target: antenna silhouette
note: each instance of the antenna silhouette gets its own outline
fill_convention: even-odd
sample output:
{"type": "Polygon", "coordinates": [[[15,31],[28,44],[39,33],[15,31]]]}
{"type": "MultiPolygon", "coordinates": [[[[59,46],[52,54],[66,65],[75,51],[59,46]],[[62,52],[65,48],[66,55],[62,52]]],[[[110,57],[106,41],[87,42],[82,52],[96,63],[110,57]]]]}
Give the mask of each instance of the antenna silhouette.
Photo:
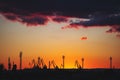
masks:
{"type": "Polygon", "coordinates": [[[21,51],[19,55],[20,59],[20,71],[22,68],[22,53],[21,51]]]}

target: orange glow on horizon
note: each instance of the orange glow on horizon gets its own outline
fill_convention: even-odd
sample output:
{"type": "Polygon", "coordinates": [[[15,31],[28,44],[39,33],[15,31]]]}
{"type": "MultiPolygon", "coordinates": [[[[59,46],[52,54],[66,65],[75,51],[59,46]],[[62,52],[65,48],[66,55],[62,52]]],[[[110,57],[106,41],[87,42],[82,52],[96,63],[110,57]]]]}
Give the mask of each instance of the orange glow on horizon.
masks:
{"type": "Polygon", "coordinates": [[[37,63],[37,58],[39,57],[43,58],[43,59],[47,66],[49,61],[54,60],[56,64],[60,67],[62,63],[62,55],[66,56],[65,57],[65,68],[75,68],[74,63],[75,65],[75,60],[78,60],[80,64],[81,65],[82,65],[81,58],[83,58],[85,59],[84,68],[109,68],[109,56],[112,56],[113,58],[113,66],[115,66],[115,68],[120,68],[120,66],[119,61],[120,57],[118,56],[120,52],[120,43],[119,38],[116,38],[115,34],[109,34],[105,32],[109,29],[110,29],[109,26],[104,27],[100,28],[101,27],[87,28],[73,29],[60,29],[64,26],[68,25],[68,23],[59,23],[51,21],[47,25],[36,27],[26,27],[25,25],[17,23],[10,22],[3,19],[3,22],[1,22],[2,26],[0,28],[0,38],[1,36],[0,45],[0,63],[4,63],[6,70],[8,66],[8,57],[12,58],[11,59],[11,63],[13,63],[13,60],[17,65],[17,69],[19,69],[19,52],[22,51],[23,53],[23,62],[22,69],[31,67],[29,65],[29,64],[34,58],[37,63]],[[88,36],[89,39],[82,41],[84,40],[80,40],[81,37],[85,36],[85,40],[88,36]]]}

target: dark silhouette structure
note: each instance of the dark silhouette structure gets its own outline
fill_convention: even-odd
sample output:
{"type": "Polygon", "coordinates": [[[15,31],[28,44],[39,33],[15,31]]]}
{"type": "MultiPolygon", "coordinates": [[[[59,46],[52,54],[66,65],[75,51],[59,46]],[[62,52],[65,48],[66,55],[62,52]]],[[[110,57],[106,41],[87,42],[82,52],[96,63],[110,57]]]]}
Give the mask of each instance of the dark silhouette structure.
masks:
{"type": "Polygon", "coordinates": [[[17,66],[18,65],[14,64],[14,61],[13,64],[12,71],[16,71],[17,70],[17,66]]]}
{"type": "Polygon", "coordinates": [[[52,60],[50,64],[52,64],[54,68],[55,69],[59,69],[59,68],[56,64],[54,60],[52,60]]]}
{"type": "Polygon", "coordinates": [[[77,67],[77,69],[81,69],[81,65],[79,64],[78,60],[75,60],[75,67],[77,67]]]}
{"type": "Polygon", "coordinates": [[[84,67],[84,58],[80,59],[82,60],[82,70],[84,67]]]}
{"type": "Polygon", "coordinates": [[[8,57],[8,70],[11,70],[11,66],[10,57],[8,57]]]}
{"type": "Polygon", "coordinates": [[[22,53],[21,51],[19,55],[20,59],[20,71],[22,68],[22,53]]]}
{"type": "Polygon", "coordinates": [[[40,69],[41,67],[40,64],[41,66],[40,57],[38,57],[38,61],[37,65],[40,69]]]}
{"type": "Polygon", "coordinates": [[[3,71],[4,69],[4,65],[2,64],[0,64],[0,71],[3,71]]]}
{"type": "Polygon", "coordinates": [[[112,69],[112,57],[110,56],[109,60],[110,58],[110,69],[112,69]]]}
{"type": "Polygon", "coordinates": [[[33,68],[36,67],[35,60],[34,58],[32,61],[33,68]]]}
{"type": "Polygon", "coordinates": [[[63,70],[65,66],[65,56],[63,54],[62,58],[63,60],[63,65],[62,63],[63,66],[63,70]]]}
{"type": "Polygon", "coordinates": [[[51,64],[49,60],[48,65],[50,70],[50,68],[51,64]]]}
{"type": "Polygon", "coordinates": [[[22,52],[20,52],[20,68],[21,69],[17,70],[17,66],[13,61],[13,66],[11,71],[10,68],[10,64],[9,66],[10,60],[10,56],[8,59],[8,71],[4,69],[4,65],[2,64],[0,64],[0,80],[51,80],[49,79],[54,80],[120,80],[120,69],[113,69],[112,66],[112,57],[110,57],[110,68],[106,69],[102,68],[103,69],[98,68],[94,69],[82,69],[84,66],[84,58],[80,59],[82,60],[82,68],[81,66],[77,60],[75,62],[75,67],[76,65],[77,69],[64,69],[65,65],[64,58],[65,60],[65,56],[62,56],[63,61],[62,68],[63,69],[59,69],[54,60],[50,61],[49,62],[49,68],[47,68],[46,64],[45,64],[43,59],[39,57],[38,56],[38,60],[36,63],[34,59],[32,61],[32,67],[28,69],[29,68],[25,69],[22,69],[22,52]],[[51,69],[50,66],[52,65],[54,69],[51,69]]]}

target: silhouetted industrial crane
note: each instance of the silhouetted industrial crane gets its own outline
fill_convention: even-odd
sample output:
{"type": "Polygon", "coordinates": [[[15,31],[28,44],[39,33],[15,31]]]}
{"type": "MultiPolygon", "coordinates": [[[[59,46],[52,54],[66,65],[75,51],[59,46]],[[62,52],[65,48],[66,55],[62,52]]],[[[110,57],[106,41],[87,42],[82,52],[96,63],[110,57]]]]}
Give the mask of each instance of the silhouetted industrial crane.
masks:
{"type": "Polygon", "coordinates": [[[10,57],[8,59],[8,70],[11,70],[11,66],[10,57]]]}
{"type": "Polygon", "coordinates": [[[84,67],[84,58],[80,59],[82,60],[82,70],[84,67]]]}
{"type": "Polygon", "coordinates": [[[64,70],[65,64],[65,56],[63,54],[62,58],[63,60],[63,64],[62,65],[64,70]]]}
{"type": "Polygon", "coordinates": [[[61,70],[63,68],[63,64],[61,64],[60,66],[61,70]]]}
{"type": "Polygon", "coordinates": [[[14,72],[17,68],[17,66],[16,63],[15,65],[13,61],[13,65],[12,69],[14,72]]]}
{"type": "Polygon", "coordinates": [[[41,61],[40,57],[38,57],[38,61],[37,65],[40,69],[41,67],[41,61]]]}
{"type": "Polygon", "coordinates": [[[77,60],[75,62],[75,67],[78,67],[76,68],[81,69],[81,66],[77,60]]]}
{"type": "Polygon", "coordinates": [[[112,69],[112,57],[110,56],[109,60],[110,58],[110,69],[112,69]]]}
{"type": "Polygon", "coordinates": [[[36,66],[35,59],[32,59],[32,60],[31,64],[29,61],[29,64],[30,68],[35,68],[36,66]]]}
{"type": "Polygon", "coordinates": [[[21,51],[19,55],[20,59],[20,71],[22,68],[22,53],[21,51]]]}
{"type": "Polygon", "coordinates": [[[50,69],[51,64],[50,60],[48,64],[49,68],[50,69]]]}
{"type": "Polygon", "coordinates": [[[43,59],[40,60],[42,65],[41,68],[43,69],[47,69],[47,65],[45,64],[43,59]]]}
{"type": "Polygon", "coordinates": [[[35,59],[33,59],[32,62],[33,68],[36,66],[35,61],[35,59]]]}
{"type": "Polygon", "coordinates": [[[56,65],[54,60],[52,60],[51,63],[53,65],[54,69],[58,69],[60,68],[56,65]]]}
{"type": "Polygon", "coordinates": [[[34,58],[32,61],[32,63],[29,63],[30,67],[33,68],[46,69],[47,69],[47,65],[45,64],[43,59],[39,57],[38,58],[38,62],[36,63],[34,58]]]}

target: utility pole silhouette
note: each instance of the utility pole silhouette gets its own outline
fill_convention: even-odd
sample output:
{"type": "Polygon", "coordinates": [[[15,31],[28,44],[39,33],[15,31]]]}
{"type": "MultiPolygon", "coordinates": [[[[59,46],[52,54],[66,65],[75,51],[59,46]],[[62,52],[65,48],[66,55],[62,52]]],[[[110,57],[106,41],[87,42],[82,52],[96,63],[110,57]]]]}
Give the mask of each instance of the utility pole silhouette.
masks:
{"type": "Polygon", "coordinates": [[[65,60],[65,56],[64,55],[62,56],[63,62],[63,70],[65,66],[64,58],[65,60]]]}
{"type": "Polygon", "coordinates": [[[22,53],[21,51],[19,55],[20,59],[20,71],[22,68],[22,53]]]}
{"type": "Polygon", "coordinates": [[[110,58],[110,69],[112,69],[112,57],[110,56],[109,60],[110,58]]]}
{"type": "Polygon", "coordinates": [[[84,67],[84,58],[80,59],[82,60],[82,70],[84,67]]]}
{"type": "Polygon", "coordinates": [[[11,70],[11,66],[10,57],[8,57],[8,70],[11,70]]]}

